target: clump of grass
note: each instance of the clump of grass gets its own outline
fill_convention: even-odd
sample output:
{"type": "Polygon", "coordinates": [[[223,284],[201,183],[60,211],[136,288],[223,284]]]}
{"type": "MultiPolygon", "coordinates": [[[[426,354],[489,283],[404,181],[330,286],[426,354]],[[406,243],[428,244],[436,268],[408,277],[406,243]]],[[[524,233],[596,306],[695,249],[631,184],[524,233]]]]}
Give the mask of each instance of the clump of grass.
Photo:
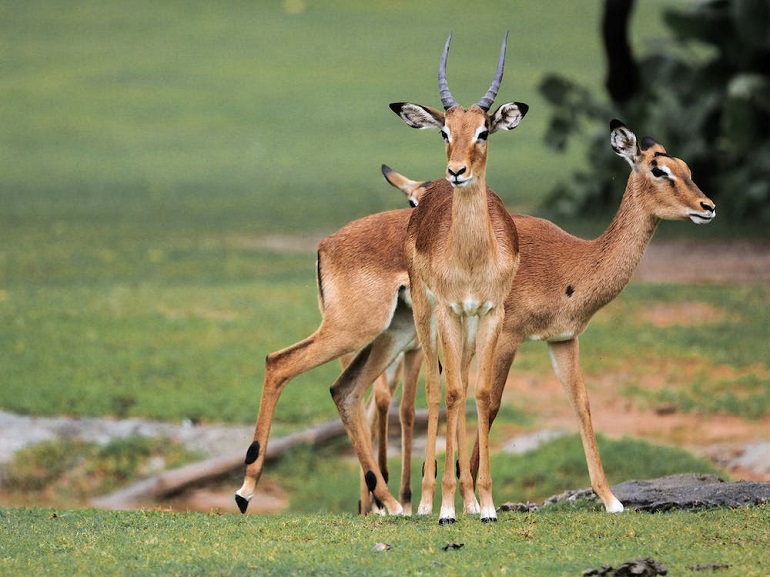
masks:
{"type": "Polygon", "coordinates": [[[103,445],[70,439],[47,441],[25,448],[18,452],[4,474],[4,488],[12,495],[22,496],[37,501],[51,499],[61,502],[77,503],[90,497],[108,492],[120,486],[164,469],[176,467],[194,461],[199,455],[189,451],[179,442],[167,439],[132,436],[113,440],[103,445]]]}

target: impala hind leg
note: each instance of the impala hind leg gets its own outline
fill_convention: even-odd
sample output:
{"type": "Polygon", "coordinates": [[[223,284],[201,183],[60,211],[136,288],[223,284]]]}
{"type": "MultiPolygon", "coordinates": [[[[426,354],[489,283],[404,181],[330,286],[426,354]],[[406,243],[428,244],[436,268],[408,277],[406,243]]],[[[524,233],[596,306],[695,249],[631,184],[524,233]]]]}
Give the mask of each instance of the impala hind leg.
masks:
{"type": "MultiPolygon", "coordinates": [[[[395,361],[389,365],[383,374],[375,380],[372,394],[366,405],[366,420],[369,425],[372,444],[377,440],[377,459],[380,470],[386,483],[389,479],[387,459],[388,432],[390,403],[403,373],[403,355],[399,355],[395,361]]],[[[371,512],[377,513],[381,512],[374,501],[367,485],[363,468],[360,473],[361,483],[361,494],[359,508],[359,513],[365,515],[371,512]]]]}
{"type": "Polygon", "coordinates": [[[405,515],[411,515],[412,509],[411,473],[415,412],[415,399],[418,380],[423,360],[423,352],[419,347],[405,352],[404,359],[402,394],[400,409],[401,439],[401,483],[399,496],[405,515]]]}
{"type": "Polygon", "coordinates": [[[242,486],[236,491],[235,500],[241,513],[245,513],[249,502],[252,498],[264,467],[270,430],[274,416],[276,405],[285,386],[296,376],[352,351],[358,349],[352,340],[342,339],[339,332],[328,332],[323,323],[317,332],[309,337],[289,347],[268,355],[266,360],[265,375],[260,404],[253,440],[247,451],[245,459],[246,471],[242,486]]]}
{"type": "Polygon", "coordinates": [[[374,496],[378,506],[384,506],[390,514],[401,514],[403,509],[398,501],[391,495],[378,465],[373,456],[370,432],[364,417],[362,400],[365,390],[394,360],[400,352],[406,348],[414,338],[414,328],[409,310],[401,305],[395,311],[390,326],[367,346],[361,350],[332,386],[331,393],[354,450],[364,471],[367,487],[374,496]]]}
{"type": "Polygon", "coordinates": [[[579,428],[593,490],[602,501],[607,512],[615,513],[622,512],[624,508],[622,504],[614,495],[606,478],[596,442],[591,416],[588,396],[579,362],[579,346],[577,337],[567,341],[547,343],[554,370],[568,395],[571,404],[578,418],[579,428]]]}

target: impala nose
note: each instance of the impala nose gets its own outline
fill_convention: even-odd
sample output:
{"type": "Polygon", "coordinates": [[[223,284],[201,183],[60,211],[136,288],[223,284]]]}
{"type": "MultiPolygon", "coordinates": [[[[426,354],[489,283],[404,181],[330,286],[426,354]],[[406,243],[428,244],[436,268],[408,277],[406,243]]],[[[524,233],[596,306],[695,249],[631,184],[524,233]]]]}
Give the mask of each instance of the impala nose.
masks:
{"type": "Polygon", "coordinates": [[[457,170],[458,171],[453,171],[451,167],[448,167],[447,170],[450,176],[454,179],[455,179],[466,172],[466,167],[464,166],[457,170]]]}
{"type": "Polygon", "coordinates": [[[700,201],[700,206],[705,210],[712,213],[715,212],[715,206],[711,203],[707,203],[709,202],[702,201],[701,203],[700,201]]]}

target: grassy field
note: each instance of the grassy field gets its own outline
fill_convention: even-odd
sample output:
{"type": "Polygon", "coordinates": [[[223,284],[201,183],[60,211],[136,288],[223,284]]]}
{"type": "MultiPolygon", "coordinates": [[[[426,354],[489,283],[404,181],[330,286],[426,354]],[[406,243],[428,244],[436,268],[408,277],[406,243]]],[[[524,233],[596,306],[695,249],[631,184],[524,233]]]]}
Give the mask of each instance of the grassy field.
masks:
{"type": "Polygon", "coordinates": [[[770,505],[755,508],[655,514],[635,513],[613,515],[578,508],[531,514],[503,514],[497,524],[483,525],[475,520],[461,520],[453,526],[440,526],[431,518],[359,518],[348,515],[308,515],[252,518],[232,515],[171,514],[155,511],[114,513],[89,511],[32,509],[0,510],[0,530],[5,538],[0,541],[0,559],[3,575],[177,575],[181,576],[298,575],[512,575],[575,576],[587,569],[618,564],[641,557],[652,557],[666,566],[669,575],[689,575],[697,565],[708,574],[760,577],[767,575],[770,561],[765,545],[770,537],[770,505]],[[393,547],[377,553],[371,549],[380,542],[393,547]]]}

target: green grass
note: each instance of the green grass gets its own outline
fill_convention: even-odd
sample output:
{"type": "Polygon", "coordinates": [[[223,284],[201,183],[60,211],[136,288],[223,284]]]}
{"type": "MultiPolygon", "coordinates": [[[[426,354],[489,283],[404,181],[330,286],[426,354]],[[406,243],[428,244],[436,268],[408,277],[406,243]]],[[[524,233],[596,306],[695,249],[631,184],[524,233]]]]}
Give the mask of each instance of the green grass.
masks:
{"type": "MultiPolygon", "coordinates": [[[[184,282],[183,277],[176,283],[145,282],[97,283],[80,286],[30,286],[5,289],[0,300],[0,375],[0,407],[31,414],[146,416],[169,420],[192,418],[214,421],[250,423],[256,414],[266,353],[290,344],[311,333],[320,320],[316,302],[312,255],[263,255],[241,254],[252,275],[250,281],[237,272],[231,282],[184,282]]],[[[769,290],[762,286],[684,286],[631,284],[619,299],[600,311],[581,339],[582,360],[589,387],[605,374],[618,374],[617,391],[644,402],[674,402],[681,410],[729,413],[756,418],[770,412],[768,367],[757,345],[770,339],[769,290]],[[714,319],[681,319],[684,324],[658,328],[639,314],[661,303],[680,306],[705,302],[722,315],[714,319]],[[655,378],[660,386],[652,388],[644,383],[655,378]]],[[[277,408],[277,421],[297,427],[337,416],[327,389],[340,370],[334,362],[298,378],[287,387],[277,408]]],[[[520,370],[551,375],[546,349],[541,343],[525,343],[511,371],[514,378],[520,370]]]]}
{"type": "Polygon", "coordinates": [[[172,514],[154,511],[116,513],[81,510],[0,509],[0,532],[11,537],[0,540],[0,557],[5,575],[312,575],[580,575],[584,570],[649,556],[666,565],[669,575],[690,575],[693,566],[714,563],[730,566],[719,575],[765,576],[770,562],[765,544],[770,537],[770,505],[737,509],[656,514],[630,513],[615,515],[591,511],[562,511],[558,513],[502,514],[497,524],[483,525],[474,519],[461,519],[453,526],[439,526],[434,518],[360,518],[349,515],[310,515],[251,518],[237,515],[172,514]],[[370,549],[377,543],[390,543],[392,550],[376,553],[370,549]],[[443,551],[450,544],[464,545],[459,549],[443,551]]]}

